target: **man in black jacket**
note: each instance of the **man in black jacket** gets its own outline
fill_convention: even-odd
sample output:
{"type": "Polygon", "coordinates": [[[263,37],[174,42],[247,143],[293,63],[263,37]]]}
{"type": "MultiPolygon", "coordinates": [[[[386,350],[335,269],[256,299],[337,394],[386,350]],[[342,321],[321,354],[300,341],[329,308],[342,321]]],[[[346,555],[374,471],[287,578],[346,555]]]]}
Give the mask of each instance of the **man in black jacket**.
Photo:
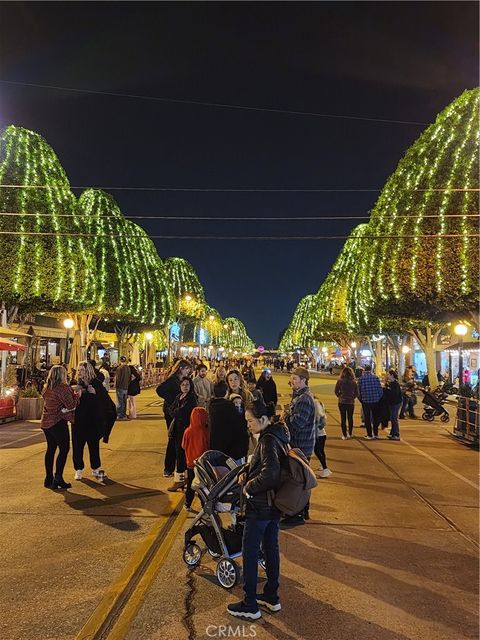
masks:
{"type": "Polygon", "coordinates": [[[276,412],[273,404],[265,405],[262,399],[257,399],[246,411],[249,432],[259,439],[247,471],[241,474],[239,480],[243,487],[243,492],[246,499],[246,516],[243,539],[243,569],[245,597],[243,601],[228,605],[227,610],[232,616],[253,620],[261,618],[260,605],[273,612],[282,610],[278,594],[280,566],[279,543],[278,545],[280,513],[273,503],[274,493],[279,488],[281,480],[281,468],[286,460],[289,440],[289,431],[283,423],[271,421],[276,412]],[[262,594],[256,594],[258,574],[258,560],[261,547],[265,556],[267,575],[267,580],[262,594]]]}

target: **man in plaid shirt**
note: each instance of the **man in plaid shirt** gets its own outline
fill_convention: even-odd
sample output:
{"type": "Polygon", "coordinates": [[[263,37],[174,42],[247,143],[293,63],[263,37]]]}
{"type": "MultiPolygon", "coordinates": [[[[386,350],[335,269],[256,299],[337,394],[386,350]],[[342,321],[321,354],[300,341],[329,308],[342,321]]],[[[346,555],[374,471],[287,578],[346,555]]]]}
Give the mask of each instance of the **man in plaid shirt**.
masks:
{"type": "Polygon", "coordinates": [[[359,395],[363,410],[365,425],[367,432],[365,439],[378,439],[378,428],[380,420],[379,409],[379,402],[383,394],[383,390],[378,376],[373,374],[371,365],[366,365],[364,373],[358,380],[358,387],[359,395]],[[373,425],[373,434],[372,431],[372,423],[373,425]]]}
{"type": "MultiPolygon", "coordinates": [[[[315,426],[315,407],[313,397],[308,387],[309,371],[303,367],[297,367],[292,373],[290,384],[293,390],[293,396],[291,404],[284,417],[285,421],[290,433],[290,443],[292,447],[300,449],[309,461],[312,456],[315,444],[316,429],[315,426]]],[[[298,514],[294,516],[285,517],[282,521],[282,528],[294,526],[304,523],[306,519],[309,519],[309,507],[308,503],[304,510],[298,514]]]]}

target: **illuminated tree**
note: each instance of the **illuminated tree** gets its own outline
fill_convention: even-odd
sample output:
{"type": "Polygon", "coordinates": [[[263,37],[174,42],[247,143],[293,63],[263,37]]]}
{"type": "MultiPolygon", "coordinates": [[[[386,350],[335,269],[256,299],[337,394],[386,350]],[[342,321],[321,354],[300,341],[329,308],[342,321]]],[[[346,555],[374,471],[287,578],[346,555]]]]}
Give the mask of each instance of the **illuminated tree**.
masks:
{"type": "Polygon", "coordinates": [[[280,351],[287,351],[295,348],[312,346],[314,337],[318,330],[318,313],[319,303],[316,294],[309,294],[300,300],[296,308],[291,321],[281,340],[279,347],[280,351]]]}
{"type": "Polygon", "coordinates": [[[75,214],[76,201],[65,173],[54,152],[41,136],[31,131],[10,125],[5,129],[0,137],[0,185],[19,185],[14,188],[6,186],[0,188],[0,231],[11,233],[0,235],[0,249],[2,257],[2,276],[0,280],[0,299],[10,310],[10,322],[18,309],[28,311],[81,311],[94,308],[96,303],[96,288],[90,246],[87,238],[68,234],[76,234],[82,231],[82,222],[75,214]],[[8,217],[5,213],[15,214],[8,217]]]}
{"type": "Polygon", "coordinates": [[[245,326],[239,319],[232,317],[228,317],[223,320],[222,331],[219,337],[219,343],[224,347],[230,350],[236,350],[243,353],[246,352],[248,353],[253,351],[255,347],[253,342],[248,335],[245,326]]]}
{"type": "Polygon", "coordinates": [[[446,108],[411,147],[387,182],[371,214],[368,230],[371,235],[402,236],[389,238],[380,237],[363,242],[363,259],[359,262],[349,293],[349,307],[355,325],[403,328],[413,333],[425,351],[429,376],[436,374],[434,351],[436,337],[446,321],[478,314],[479,282],[478,245],[479,131],[480,89],[466,92],[446,108]]]}
{"type": "Polygon", "coordinates": [[[162,327],[168,324],[173,317],[175,302],[169,285],[166,271],[153,243],[141,227],[125,219],[112,196],[100,190],[88,189],[79,198],[78,209],[88,234],[92,235],[92,246],[96,267],[96,310],[98,314],[112,316],[116,319],[151,327],[162,327]]]}
{"type": "Polygon", "coordinates": [[[183,323],[194,320],[199,320],[203,318],[205,313],[205,300],[204,291],[196,272],[188,261],[182,258],[176,257],[172,257],[165,260],[165,270],[168,281],[177,305],[176,310],[178,320],[183,323]]]}

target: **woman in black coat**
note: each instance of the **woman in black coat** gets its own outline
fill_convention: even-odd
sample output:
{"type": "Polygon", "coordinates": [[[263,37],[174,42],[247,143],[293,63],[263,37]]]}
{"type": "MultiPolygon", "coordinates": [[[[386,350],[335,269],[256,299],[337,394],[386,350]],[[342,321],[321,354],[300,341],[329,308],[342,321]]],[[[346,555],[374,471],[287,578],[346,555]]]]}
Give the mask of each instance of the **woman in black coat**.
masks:
{"type": "Polygon", "coordinates": [[[96,376],[95,371],[90,363],[85,361],[78,364],[78,383],[75,390],[79,397],[79,402],[75,411],[75,418],[72,428],[73,460],[75,472],[75,480],[81,480],[83,476],[84,464],[83,455],[85,446],[87,443],[93,476],[102,482],[107,477],[101,465],[99,443],[100,439],[105,436],[106,416],[105,396],[106,391],[101,382],[96,376]]]}
{"type": "Polygon", "coordinates": [[[172,419],[168,432],[169,438],[174,443],[176,458],[176,467],[174,483],[167,491],[173,491],[182,490],[186,482],[185,476],[186,466],[186,461],[184,449],[182,447],[182,441],[184,432],[189,425],[191,412],[197,405],[197,397],[194,390],[193,381],[189,378],[184,378],[180,384],[180,392],[171,407],[172,419]]]}
{"type": "MultiPolygon", "coordinates": [[[[167,432],[171,424],[173,417],[171,412],[171,408],[180,392],[180,384],[183,379],[191,375],[191,366],[189,362],[183,359],[177,361],[173,367],[170,374],[164,382],[157,386],[156,391],[157,395],[164,399],[163,410],[166,423],[167,432]]],[[[176,452],[173,439],[168,438],[164,464],[164,477],[173,477],[176,460],[176,452]]]]}
{"type": "Polygon", "coordinates": [[[271,370],[267,368],[268,369],[263,369],[262,373],[255,387],[260,390],[262,393],[264,401],[267,405],[271,402],[276,406],[278,401],[278,397],[276,384],[272,376],[271,370]]]}

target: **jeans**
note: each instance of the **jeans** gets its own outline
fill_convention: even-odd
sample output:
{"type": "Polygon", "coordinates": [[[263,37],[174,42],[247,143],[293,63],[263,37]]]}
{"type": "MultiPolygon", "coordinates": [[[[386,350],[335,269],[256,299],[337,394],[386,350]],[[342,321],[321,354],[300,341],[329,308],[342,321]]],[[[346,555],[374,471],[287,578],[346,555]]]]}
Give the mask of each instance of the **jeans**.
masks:
{"type": "Polygon", "coordinates": [[[365,425],[367,431],[367,435],[371,437],[373,435],[378,437],[378,428],[380,421],[379,414],[379,410],[378,403],[362,403],[364,415],[365,425]],[[373,434],[372,431],[372,424],[373,426],[373,434]]]}
{"type": "Polygon", "coordinates": [[[327,468],[326,456],[324,450],[327,437],[326,435],[322,436],[318,436],[315,443],[314,453],[318,458],[321,464],[323,469],[327,468]]]}
{"type": "Polygon", "coordinates": [[[116,388],[117,400],[117,408],[118,418],[126,418],[127,402],[128,389],[122,389],[116,388]]]}
{"type": "Polygon", "coordinates": [[[99,448],[100,446],[98,433],[84,429],[85,427],[73,424],[72,429],[73,459],[74,470],[84,470],[84,465],[83,454],[85,446],[87,443],[89,451],[90,465],[92,469],[97,469],[101,467],[100,452],[99,448]]]}
{"type": "Polygon", "coordinates": [[[247,605],[256,605],[256,600],[258,573],[258,562],[260,550],[262,547],[266,565],[267,580],[263,591],[264,595],[276,599],[278,595],[280,565],[279,542],[279,520],[259,520],[247,517],[245,523],[243,537],[243,565],[244,587],[245,596],[244,600],[247,605]]]}
{"type": "Polygon", "coordinates": [[[57,449],[59,450],[56,462],[55,475],[58,478],[62,478],[70,446],[70,436],[68,426],[66,420],[61,420],[50,428],[43,429],[47,443],[47,450],[45,454],[45,467],[47,479],[53,478],[53,470],[55,454],[57,449]]]}
{"type": "Polygon", "coordinates": [[[414,418],[415,416],[414,410],[413,397],[409,395],[405,395],[404,394],[403,399],[401,406],[400,415],[401,419],[402,417],[403,419],[408,408],[408,411],[409,417],[414,418]]]}
{"type": "Polygon", "coordinates": [[[391,425],[390,436],[400,436],[399,427],[399,411],[402,406],[401,402],[397,404],[390,406],[390,415],[391,425]]]}
{"type": "Polygon", "coordinates": [[[348,432],[351,436],[353,432],[353,424],[354,404],[338,403],[341,419],[341,428],[343,436],[346,437],[347,435],[347,416],[348,418],[348,432]]]}

